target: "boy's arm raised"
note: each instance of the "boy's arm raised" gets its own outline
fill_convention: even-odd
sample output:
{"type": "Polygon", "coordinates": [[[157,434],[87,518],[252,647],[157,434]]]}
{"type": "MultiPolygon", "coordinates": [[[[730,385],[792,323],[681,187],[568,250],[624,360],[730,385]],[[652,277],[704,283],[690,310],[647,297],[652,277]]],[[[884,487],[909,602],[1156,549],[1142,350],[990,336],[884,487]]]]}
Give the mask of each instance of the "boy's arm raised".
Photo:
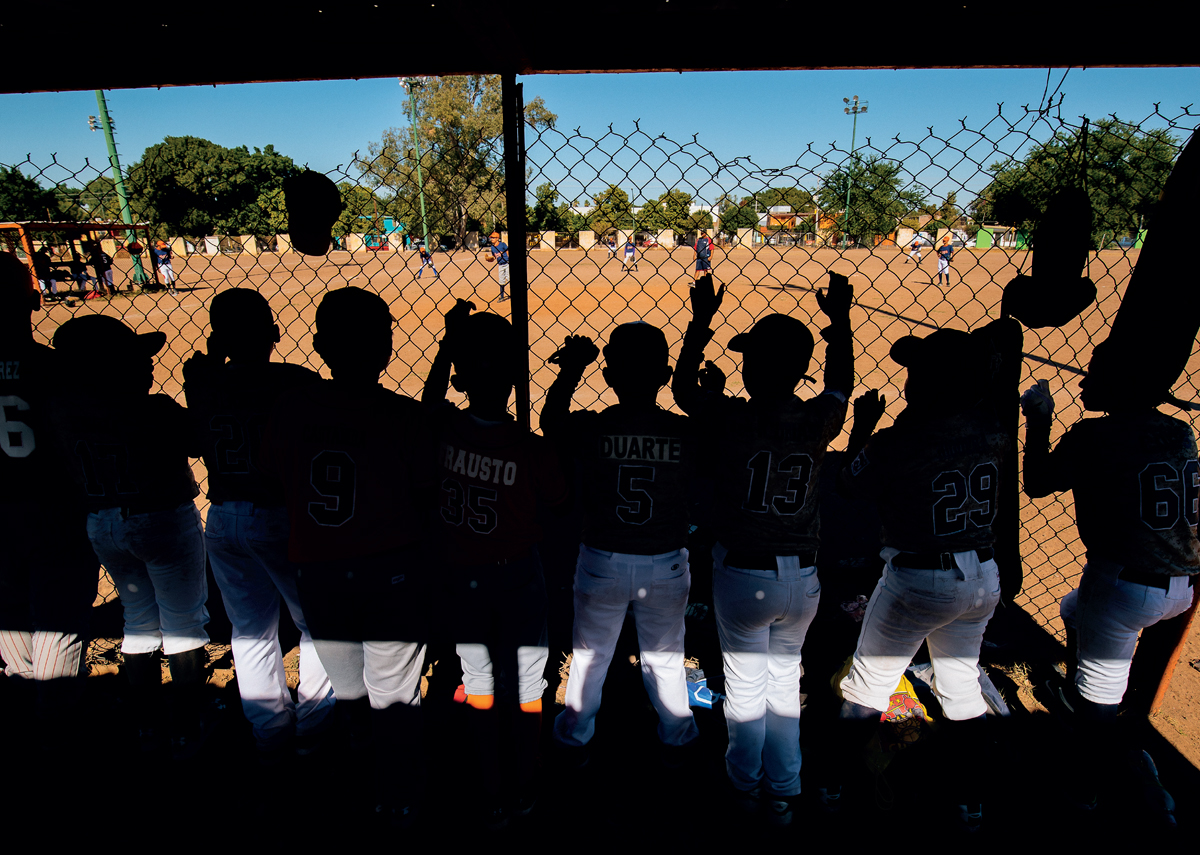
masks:
{"type": "Polygon", "coordinates": [[[449,384],[452,365],[456,346],[461,334],[461,322],[475,309],[475,305],[471,302],[460,299],[445,315],[445,332],[423,388],[422,403],[431,407],[437,407],[444,401],[449,384]]]}

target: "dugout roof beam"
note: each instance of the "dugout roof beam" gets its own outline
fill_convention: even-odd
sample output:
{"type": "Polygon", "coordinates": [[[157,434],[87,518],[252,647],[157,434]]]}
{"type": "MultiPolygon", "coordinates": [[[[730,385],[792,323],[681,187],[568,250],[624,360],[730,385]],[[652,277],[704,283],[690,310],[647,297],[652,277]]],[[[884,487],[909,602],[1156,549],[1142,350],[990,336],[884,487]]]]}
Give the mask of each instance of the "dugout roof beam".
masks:
{"type": "Polygon", "coordinates": [[[0,56],[5,57],[0,92],[111,89],[233,83],[510,72],[515,74],[749,70],[1155,66],[1200,66],[1200,45],[1183,2],[1169,2],[1110,13],[1053,0],[1038,4],[953,2],[918,11],[910,5],[869,0],[851,7],[794,0],[649,0],[629,7],[527,0],[519,3],[476,0],[384,0],[380,2],[301,0],[247,15],[227,5],[162,4],[123,11],[105,6],[72,16],[53,16],[24,4],[0,21],[0,56]],[[86,62],[66,61],[63,56],[87,56],[86,62]]]}

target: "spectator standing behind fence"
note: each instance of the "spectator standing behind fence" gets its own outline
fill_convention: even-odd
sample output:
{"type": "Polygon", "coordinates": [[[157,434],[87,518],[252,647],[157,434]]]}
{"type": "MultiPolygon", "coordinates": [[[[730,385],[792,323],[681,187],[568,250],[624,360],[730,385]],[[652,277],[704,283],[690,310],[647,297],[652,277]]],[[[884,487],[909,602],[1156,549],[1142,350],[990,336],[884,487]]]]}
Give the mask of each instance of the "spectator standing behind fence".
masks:
{"type": "Polygon", "coordinates": [[[328,675],[319,660],[299,601],[296,566],[288,558],[288,516],[281,485],[262,470],[262,432],[279,398],[296,390],[310,389],[320,382],[319,375],[304,367],[269,360],[281,334],[266,300],[255,289],[235,288],[220,292],[209,304],[212,331],[207,341],[207,354],[197,352],[183,367],[188,408],[204,451],[210,503],[205,532],[206,550],[232,626],[232,648],[243,712],[252,726],[257,749],[263,759],[279,758],[294,745],[298,753],[308,753],[328,725],[335,698],[328,675]],[[287,684],[279,635],[281,599],[300,633],[298,704],[294,703],[287,684]]]}
{"type": "Polygon", "coordinates": [[[1085,410],[1105,413],[1104,417],[1080,421],[1069,429],[1052,452],[1049,448],[1053,400],[1044,387],[1033,386],[1020,399],[1025,418],[1024,492],[1033,499],[1066,490],[1073,490],[1079,535],[1087,551],[1079,586],[1064,597],[1059,608],[1067,631],[1068,677],[1076,688],[1069,698],[1077,719],[1070,759],[1075,801],[1089,809],[1110,799],[1123,763],[1140,766],[1143,758],[1116,717],[1128,683],[1139,631],[1160,621],[1176,618],[1190,607],[1200,566],[1200,547],[1196,533],[1200,478],[1195,435],[1189,423],[1157,411],[1175,378],[1138,365],[1136,358],[1118,356],[1106,342],[1096,346],[1080,389],[1085,410]]]}
{"type": "Polygon", "coordinates": [[[657,392],[671,377],[666,338],[660,329],[640,321],[618,325],[605,349],[604,376],[621,402],[600,412],[569,411],[570,400],[587,366],[600,354],[590,338],[570,335],[550,360],[560,365],[560,374],[548,391],[541,422],[546,435],[573,454],[581,467],[579,491],[584,510],[583,533],[574,580],[573,652],[564,710],[555,720],[554,739],[579,766],[586,762],[605,679],[627,612],[632,609],[638,636],[643,683],[659,718],[658,735],[665,764],[679,765],[681,750],[699,735],[689,705],[684,664],[684,616],[691,584],[687,538],[698,446],[689,418],[664,411],[656,402],[657,392]]]}
{"type": "Polygon", "coordinates": [[[986,704],[979,683],[978,660],[984,632],[1000,598],[999,574],[993,547],[999,485],[1008,438],[986,397],[993,353],[985,334],[941,328],[923,339],[905,335],[890,348],[891,359],[909,370],[905,388],[906,407],[893,426],[870,435],[885,406],[872,391],[855,402],[855,421],[841,482],[847,494],[875,500],[881,517],[884,569],[865,612],[851,667],[839,686],[845,701],[839,715],[839,755],[852,758],[870,738],[913,656],[926,642],[934,672],[933,688],[942,708],[949,763],[945,777],[963,830],[975,831],[982,821],[982,783],[992,761],[987,757],[986,704]]]}
{"type": "Polygon", "coordinates": [[[176,276],[172,266],[172,253],[165,241],[159,240],[153,250],[155,261],[170,295],[178,295],[178,291],[175,286],[176,276]]]}
{"type": "Polygon", "coordinates": [[[508,245],[501,241],[499,233],[493,232],[490,239],[490,247],[491,257],[489,261],[495,261],[500,291],[499,301],[505,301],[509,299],[505,290],[510,281],[510,274],[508,245]]]}
{"type": "Polygon", "coordinates": [[[101,246],[100,241],[90,241],[87,245],[87,254],[95,272],[101,293],[106,293],[111,297],[117,293],[114,283],[112,268],[112,258],[101,246]]]}
{"type": "Polygon", "coordinates": [[[942,284],[942,279],[944,274],[946,286],[950,284],[950,262],[954,252],[951,242],[951,237],[948,235],[943,238],[942,244],[937,250],[937,284],[942,284]]]}
{"type": "Polygon", "coordinates": [[[694,249],[696,257],[695,272],[696,279],[700,279],[701,277],[710,273],[712,268],[712,263],[711,259],[713,248],[713,244],[709,237],[707,230],[702,230],[699,237],[696,242],[694,249]]]}
{"type": "Polygon", "coordinates": [[[461,300],[446,315],[446,332],[425,385],[423,399],[437,421],[440,504],[437,520],[447,590],[443,597],[444,615],[463,669],[463,692],[479,765],[472,771],[482,824],[494,830],[506,825],[510,817],[527,815],[533,808],[538,794],[539,739],[547,648],[547,596],[537,545],[544,537],[538,518],[539,505],[558,505],[566,499],[567,487],[555,452],[548,441],[518,424],[506,409],[516,381],[524,375],[525,354],[509,321],[490,313],[468,315],[474,305],[461,300]],[[470,399],[464,412],[444,400],[448,382],[470,399]],[[501,716],[510,718],[511,755],[500,746],[501,716]],[[507,774],[501,770],[501,756],[511,756],[516,768],[507,774]]]}
{"type": "Polygon", "coordinates": [[[820,589],[815,562],[819,539],[819,471],[828,445],[842,429],[854,376],[850,319],[852,289],[845,277],[831,273],[828,293],[818,293],[818,303],[832,323],[821,333],[827,342],[824,393],[804,401],[794,394],[799,381],[813,379],[806,374],[814,346],[813,336],[800,320],[781,314],[765,315],[751,330],[731,338],[728,349],[744,353],[742,376],[750,401],[707,390],[697,382],[704,348],[713,335],[710,326],[724,295],[724,287],[714,294],[711,275],[700,277],[691,293],[693,319],[687,328],[672,387],[676,403],[697,422],[716,451],[713,463],[715,482],[714,604],[726,678],[725,716],[730,736],[725,763],[737,805],[748,813],[761,813],[772,825],[790,824],[793,798],[801,792],[800,709],[801,649],[818,605],[820,589]]]}
{"type": "Polygon", "coordinates": [[[52,342],[68,365],[83,365],[103,353],[106,371],[70,377],[53,409],[55,430],[89,510],[87,528],[95,553],[114,579],[124,612],[124,635],[121,648],[133,698],[133,714],[143,750],[155,747],[161,682],[159,651],[167,654],[174,688],[169,720],[172,755],[180,760],[198,752],[215,722],[215,712],[204,703],[206,625],[208,621],[204,542],[199,513],[193,501],[199,491],[187,458],[201,456],[186,411],[168,395],[148,393],[153,384],[153,357],[167,341],[163,331],[138,334],[116,318],[97,314],[72,318],[57,329],[52,342]]]}
{"type": "MultiPolygon", "coordinates": [[[[46,785],[63,785],[62,764],[80,763],[85,756],[79,743],[86,730],[77,718],[83,690],[83,659],[92,604],[95,599],[99,566],[87,536],[87,510],[75,492],[66,465],[49,432],[48,407],[56,379],[70,372],[59,371],[53,350],[32,340],[31,314],[40,304],[27,267],[11,253],[0,253],[0,485],[0,654],[17,703],[6,703],[0,713],[12,753],[21,741],[33,751],[28,764],[13,756],[12,765],[46,777],[46,785]]],[[[14,788],[45,792],[40,782],[25,780],[14,788]]]]}
{"type": "Polygon", "coordinates": [[[392,318],[382,298],[353,286],[326,293],[317,310],[313,346],[334,377],[289,393],[281,399],[264,438],[265,468],[281,480],[289,517],[289,558],[298,565],[300,603],[319,657],[341,705],[348,706],[353,741],[369,745],[375,765],[375,813],[400,828],[411,827],[417,816],[423,781],[420,680],[426,650],[425,597],[428,561],[424,544],[432,505],[432,448],[425,410],[412,399],[383,388],[378,379],[392,358],[392,318]]]}
{"type": "Polygon", "coordinates": [[[35,251],[32,258],[34,270],[41,292],[53,300],[58,300],[57,283],[53,271],[53,264],[50,247],[44,245],[39,250],[35,251]]]}

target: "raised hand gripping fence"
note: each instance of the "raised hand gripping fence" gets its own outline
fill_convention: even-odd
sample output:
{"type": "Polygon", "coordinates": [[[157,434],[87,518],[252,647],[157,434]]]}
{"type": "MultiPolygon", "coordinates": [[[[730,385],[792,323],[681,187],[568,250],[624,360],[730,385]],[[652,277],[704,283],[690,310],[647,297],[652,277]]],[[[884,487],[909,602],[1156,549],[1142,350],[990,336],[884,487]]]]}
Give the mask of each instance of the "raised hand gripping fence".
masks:
{"type": "MultiPolygon", "coordinates": [[[[443,327],[442,315],[459,297],[512,318],[529,336],[530,381],[515,407],[534,427],[554,371],[544,362],[570,334],[587,334],[603,345],[616,324],[640,318],[663,328],[676,355],[688,320],[696,241],[703,231],[714,241],[713,276],[728,289],[707,354],[728,376],[729,391],[741,392],[741,376],[723,346],[767,312],[784,312],[821,326],[815,295],[831,270],[847,275],[854,287],[857,391],[876,388],[889,399],[884,427],[902,407],[901,368],[886,358],[892,341],[943,326],[974,329],[999,316],[1003,287],[1015,274],[1031,272],[1030,236],[1051,193],[1064,186],[1085,186],[1094,210],[1095,228],[1087,272],[1098,288],[1097,303],[1061,329],[1026,330],[1021,388],[1046,378],[1057,403],[1054,440],[1083,414],[1075,393],[1094,344],[1107,335],[1170,167],[1198,118],[1190,110],[1155,111],[1138,121],[1070,119],[1054,108],[999,110],[984,122],[910,140],[867,138],[853,149],[809,143],[791,164],[768,168],[745,156],[724,162],[695,139],[677,142],[635,126],[592,134],[558,129],[538,98],[524,106],[510,78],[436,78],[412,82],[411,119],[331,173],[347,205],[333,232],[337,246],[324,258],[299,255],[289,246],[281,181],[300,167],[276,151],[231,150],[189,138],[168,138],[125,171],[130,207],[149,245],[132,247],[151,279],[139,287],[111,179],[101,165],[25,162],[1,166],[0,177],[26,191],[0,213],[0,240],[21,255],[50,246],[58,296],[36,319],[36,337],[44,342],[74,313],[101,312],[121,317],[139,332],[159,328],[169,334],[154,375],[161,390],[182,399],[182,362],[206,341],[209,299],[225,287],[254,287],[269,299],[283,334],[277,356],[325,371],[310,342],[316,305],[327,290],[353,284],[377,292],[391,305],[396,322],[395,357],[383,382],[407,395],[419,396],[443,327]],[[114,259],[117,297],[94,297],[85,240],[99,242],[114,259]],[[511,302],[503,301],[490,243],[507,242],[512,256],[511,302]],[[150,249],[161,241],[171,250],[178,297],[161,288],[162,272],[150,249]],[[948,235],[954,251],[946,283],[938,284],[936,249],[948,235]],[[200,176],[185,170],[201,157],[228,166],[200,176]],[[434,261],[423,267],[415,249],[427,237],[434,261]],[[201,184],[221,205],[199,204],[201,184]]],[[[1056,601],[1078,580],[1083,558],[1069,494],[1036,501],[1019,498],[1020,542],[1025,582],[1014,600],[1053,635],[1062,636],[1056,601]]],[[[573,400],[585,408],[616,401],[593,365],[573,400]]],[[[1194,358],[1173,393],[1196,401],[1200,363],[1194,358]]],[[[102,372],[105,354],[76,369],[102,372]]],[[[675,407],[666,389],[659,403],[675,407]]]]}

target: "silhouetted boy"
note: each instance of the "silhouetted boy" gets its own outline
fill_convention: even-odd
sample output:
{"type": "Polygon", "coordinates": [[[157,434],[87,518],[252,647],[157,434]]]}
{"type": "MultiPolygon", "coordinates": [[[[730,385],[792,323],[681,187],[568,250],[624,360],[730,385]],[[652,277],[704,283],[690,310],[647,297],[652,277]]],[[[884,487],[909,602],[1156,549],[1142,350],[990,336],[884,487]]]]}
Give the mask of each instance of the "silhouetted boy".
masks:
{"type": "Polygon", "coordinates": [[[424,409],[414,400],[382,388],[378,379],[392,358],[392,318],[383,299],[359,288],[348,287],[327,293],[318,307],[313,345],[334,377],[281,398],[264,440],[265,467],[281,480],[290,522],[288,558],[298,564],[300,602],[320,660],[341,703],[349,703],[358,728],[370,727],[378,790],[377,812],[403,827],[412,823],[421,789],[420,682],[425,650],[425,630],[418,619],[423,608],[424,541],[431,498],[431,441],[424,409]]]}
{"type": "Polygon", "coordinates": [[[751,330],[731,338],[728,349],[744,353],[742,376],[750,401],[705,390],[698,385],[699,367],[725,288],[714,294],[711,276],[701,276],[692,290],[693,321],[688,325],[672,388],[676,402],[706,432],[714,450],[715,488],[714,604],[726,677],[725,715],[730,733],[725,765],[739,806],[749,812],[764,811],[767,821],[784,826],[792,820],[791,798],[799,794],[801,760],[799,742],[801,647],[820,600],[815,557],[819,542],[819,470],[829,443],[841,432],[854,375],[849,314],[853,291],[845,277],[831,273],[828,295],[818,292],[818,303],[832,323],[822,333],[827,343],[824,393],[804,401],[794,394],[799,381],[814,379],[806,375],[815,339],[801,320],[780,314],[765,315],[751,330]]]}
{"type": "Polygon", "coordinates": [[[506,410],[515,382],[523,376],[524,355],[510,322],[494,314],[469,314],[474,305],[461,300],[446,314],[446,333],[426,383],[423,399],[436,416],[438,445],[436,457],[440,490],[438,524],[445,575],[449,584],[446,606],[463,671],[463,681],[479,758],[478,785],[483,800],[482,819],[491,829],[506,825],[509,816],[529,814],[535,803],[539,735],[547,658],[546,591],[536,544],[544,537],[537,516],[538,505],[564,502],[567,488],[556,456],[548,441],[520,426],[506,410]],[[497,695],[502,704],[521,707],[512,722],[516,768],[511,776],[500,774],[497,695]],[[464,412],[444,401],[452,363],[456,372],[451,383],[470,400],[464,412]]]}
{"type": "Polygon", "coordinates": [[[671,378],[667,342],[660,328],[636,321],[616,327],[604,352],[607,364],[602,374],[621,402],[600,412],[569,411],[570,399],[585,370],[600,352],[587,336],[569,336],[549,361],[558,363],[561,372],[548,391],[541,421],[545,434],[571,450],[581,466],[579,492],[584,510],[584,526],[574,584],[573,654],[564,710],[555,720],[555,739],[569,749],[585,747],[592,739],[604,681],[627,611],[632,608],[638,635],[643,683],[659,717],[658,737],[668,753],[691,742],[698,734],[689,705],[684,666],[684,617],[691,581],[687,548],[689,498],[698,449],[688,417],[664,411],[656,402],[657,393],[671,378]]]}
{"type": "Polygon", "coordinates": [[[232,647],[243,711],[252,726],[258,750],[265,756],[296,745],[299,751],[308,750],[334,704],[332,687],[315,651],[299,601],[296,566],[288,560],[288,518],[282,486],[262,469],[262,432],[280,396],[319,384],[320,376],[306,367],[270,361],[280,334],[267,300],[254,290],[236,287],[219,293],[210,303],[211,332],[207,342],[208,354],[197,353],[184,364],[184,390],[208,471],[209,508],[205,536],[211,566],[233,628],[232,647]],[[288,690],[279,638],[279,613],[281,598],[301,634],[300,679],[297,705],[288,690]]]}

